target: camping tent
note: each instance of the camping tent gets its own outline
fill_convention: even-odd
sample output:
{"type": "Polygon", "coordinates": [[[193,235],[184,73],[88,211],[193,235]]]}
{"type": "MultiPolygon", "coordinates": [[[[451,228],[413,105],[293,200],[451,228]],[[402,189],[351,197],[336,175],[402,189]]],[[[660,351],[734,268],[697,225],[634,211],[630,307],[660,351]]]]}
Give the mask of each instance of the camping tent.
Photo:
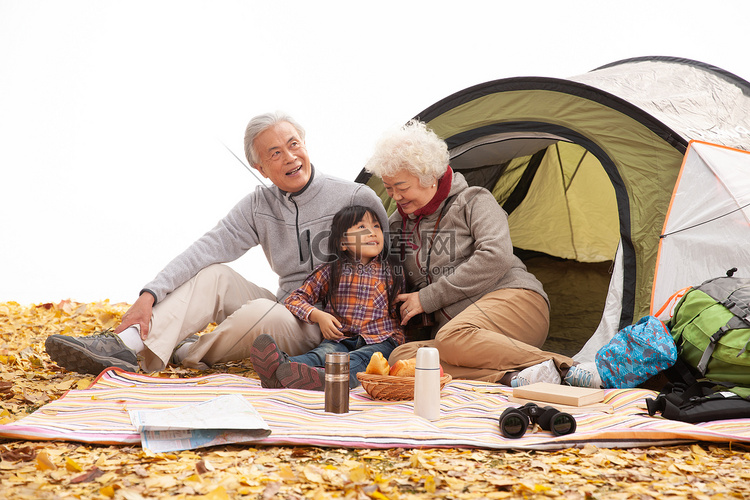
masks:
{"type": "MultiPolygon", "coordinates": [[[[436,132],[449,146],[452,167],[465,175],[470,184],[488,187],[509,215],[511,237],[518,254],[543,283],[552,303],[550,337],[545,348],[572,355],[578,352],[577,359],[591,359],[597,348],[620,328],[649,313],[659,240],[672,195],[689,141],[695,139],[740,149],[750,149],[750,83],[721,69],[696,61],[664,57],[644,57],[619,61],[569,79],[533,77],[508,78],[476,85],[444,98],[416,115],[436,132]]],[[[361,172],[356,181],[368,183],[380,196],[390,213],[395,209],[378,179],[361,172]]]]}
{"type": "Polygon", "coordinates": [[[678,178],[660,240],[652,297],[652,313],[665,320],[671,316],[671,310],[685,288],[722,275],[733,267],[742,268],[739,275],[749,277],[750,249],[750,153],[702,142],[691,141],[678,178]],[[682,265],[672,265],[675,261],[682,265]]]}

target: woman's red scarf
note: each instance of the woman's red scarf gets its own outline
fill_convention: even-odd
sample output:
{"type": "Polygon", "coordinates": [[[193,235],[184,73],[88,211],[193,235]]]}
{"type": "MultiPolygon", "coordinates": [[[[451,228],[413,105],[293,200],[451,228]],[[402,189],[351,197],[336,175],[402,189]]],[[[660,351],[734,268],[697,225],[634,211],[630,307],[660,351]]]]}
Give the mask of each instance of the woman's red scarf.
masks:
{"type": "MultiPolygon", "coordinates": [[[[443,201],[448,197],[452,183],[453,173],[452,168],[448,166],[446,172],[438,181],[438,186],[435,194],[431,200],[424,206],[414,212],[413,215],[416,219],[414,227],[409,236],[414,233],[417,229],[421,219],[435,212],[443,201]]],[[[409,219],[409,215],[405,213],[397,203],[397,209],[402,217],[402,231],[406,233],[406,224],[409,219]]],[[[418,248],[414,245],[409,243],[412,249],[418,248]]],[[[410,238],[406,238],[406,241],[410,241],[410,238]]]]}

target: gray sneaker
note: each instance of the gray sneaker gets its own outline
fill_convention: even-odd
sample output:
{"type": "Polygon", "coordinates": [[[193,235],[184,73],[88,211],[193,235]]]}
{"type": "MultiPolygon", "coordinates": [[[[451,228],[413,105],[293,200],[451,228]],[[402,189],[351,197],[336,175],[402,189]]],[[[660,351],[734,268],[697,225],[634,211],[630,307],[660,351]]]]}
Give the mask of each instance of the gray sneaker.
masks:
{"type": "Polygon", "coordinates": [[[125,345],[117,335],[110,333],[102,333],[83,337],[74,337],[57,334],[49,336],[45,342],[45,348],[51,359],[60,366],[70,371],[97,375],[109,367],[115,367],[132,372],[137,372],[139,367],[136,353],[125,345]]]}

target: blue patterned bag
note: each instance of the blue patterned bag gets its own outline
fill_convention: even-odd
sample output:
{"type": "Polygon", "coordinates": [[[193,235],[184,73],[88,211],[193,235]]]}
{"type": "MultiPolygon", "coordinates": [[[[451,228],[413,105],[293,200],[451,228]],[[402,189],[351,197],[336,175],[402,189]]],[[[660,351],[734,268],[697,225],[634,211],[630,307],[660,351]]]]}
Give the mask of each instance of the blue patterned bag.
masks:
{"type": "Polygon", "coordinates": [[[636,387],[658,373],[674,365],[678,355],[675,343],[669,331],[663,322],[653,316],[645,316],[636,323],[621,330],[604,346],[596,353],[595,362],[605,388],[631,388],[636,387]]]}

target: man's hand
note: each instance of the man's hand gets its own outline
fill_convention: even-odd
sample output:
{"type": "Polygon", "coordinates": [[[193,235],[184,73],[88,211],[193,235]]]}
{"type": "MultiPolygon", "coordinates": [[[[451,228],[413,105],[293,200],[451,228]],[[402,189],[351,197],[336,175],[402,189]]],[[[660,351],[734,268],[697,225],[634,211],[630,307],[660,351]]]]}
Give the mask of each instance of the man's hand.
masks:
{"type": "Polygon", "coordinates": [[[119,333],[127,328],[136,324],[140,326],[140,331],[141,339],[145,340],[148,336],[152,311],[154,298],[151,294],[146,292],[140,295],[136,301],[127,312],[123,315],[121,323],[114,331],[115,334],[119,333]]]}
{"type": "Polygon", "coordinates": [[[339,330],[342,326],[340,322],[332,315],[316,308],[310,315],[310,321],[318,324],[324,338],[328,340],[339,340],[345,337],[339,330]]]}
{"type": "Polygon", "coordinates": [[[418,292],[399,294],[396,298],[396,302],[403,302],[400,307],[400,309],[402,320],[401,325],[406,325],[411,318],[423,312],[424,312],[419,296],[418,292]]]}

